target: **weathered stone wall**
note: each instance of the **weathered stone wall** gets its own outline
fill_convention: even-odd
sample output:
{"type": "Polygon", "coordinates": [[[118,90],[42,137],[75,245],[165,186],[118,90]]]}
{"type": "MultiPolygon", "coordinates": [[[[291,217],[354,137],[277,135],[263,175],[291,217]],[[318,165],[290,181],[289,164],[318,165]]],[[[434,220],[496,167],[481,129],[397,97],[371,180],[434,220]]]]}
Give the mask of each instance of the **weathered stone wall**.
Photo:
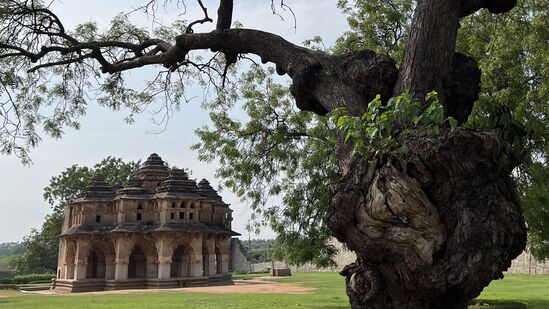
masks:
{"type": "Polygon", "coordinates": [[[537,261],[531,254],[527,249],[513,261],[511,266],[507,272],[509,274],[517,274],[540,275],[549,275],[549,260],[541,261],[537,261]]]}
{"type": "Polygon", "coordinates": [[[251,264],[251,258],[249,254],[244,247],[238,238],[232,238],[231,241],[230,255],[229,266],[229,271],[238,272],[248,272],[252,269],[251,264]]]}
{"type": "MultiPolygon", "coordinates": [[[[309,263],[302,265],[297,266],[293,265],[287,265],[286,263],[279,261],[275,261],[275,268],[288,268],[293,272],[338,272],[342,270],[345,266],[355,261],[356,257],[355,253],[351,251],[346,249],[343,244],[334,239],[330,240],[330,244],[334,246],[339,252],[334,259],[336,264],[335,266],[326,268],[319,268],[315,265],[309,263]]],[[[252,264],[252,272],[267,272],[272,266],[272,262],[267,262],[263,263],[256,263],[252,264]]]]}
{"type": "MultiPolygon", "coordinates": [[[[298,266],[292,265],[287,265],[286,263],[279,261],[274,261],[275,268],[289,268],[292,273],[299,272],[331,272],[340,271],[336,267],[332,268],[319,268],[314,265],[308,263],[308,264],[298,266]]],[[[267,272],[272,266],[272,262],[265,262],[261,263],[256,263],[252,264],[252,272],[267,272]]]]}
{"type": "MultiPolygon", "coordinates": [[[[333,239],[329,242],[340,251],[335,258],[336,266],[329,268],[319,268],[311,264],[307,264],[299,266],[287,265],[283,262],[275,262],[275,268],[290,268],[292,272],[327,272],[331,271],[338,272],[342,270],[347,265],[354,262],[356,258],[355,253],[345,248],[346,247],[337,241],[337,240],[333,239]]],[[[527,251],[525,251],[513,261],[511,266],[507,272],[509,274],[543,275],[549,275],[549,260],[543,261],[536,261],[534,257],[527,251]]],[[[271,267],[271,262],[265,263],[254,263],[252,266],[252,271],[257,272],[267,272],[267,269],[271,267]]]]}

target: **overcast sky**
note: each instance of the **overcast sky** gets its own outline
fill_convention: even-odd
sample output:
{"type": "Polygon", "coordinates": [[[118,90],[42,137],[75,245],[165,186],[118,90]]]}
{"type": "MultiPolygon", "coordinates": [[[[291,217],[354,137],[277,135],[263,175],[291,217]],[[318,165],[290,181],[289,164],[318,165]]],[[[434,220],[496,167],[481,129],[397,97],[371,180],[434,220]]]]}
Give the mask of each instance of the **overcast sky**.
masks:
{"type": "MultiPolygon", "coordinates": [[[[23,166],[17,157],[0,156],[0,242],[19,241],[34,228],[40,228],[45,215],[50,212],[49,206],[42,198],[43,190],[51,177],[58,174],[71,165],[92,165],[109,155],[127,160],[144,160],[150,153],[155,152],[172,165],[192,169],[194,179],[208,178],[215,188],[219,182],[214,176],[216,166],[197,161],[197,153],[188,148],[199,140],[194,134],[195,129],[209,123],[207,112],[200,108],[201,89],[190,89],[189,97],[198,97],[181,108],[171,119],[166,130],[160,134],[151,133],[161,129],[150,122],[150,115],[145,114],[139,117],[134,125],[128,125],[123,120],[128,111],[114,112],[91,103],[85,116],[81,120],[81,130],[66,130],[66,134],[58,141],[45,136],[39,146],[31,152],[32,166],[23,166]]],[[[345,17],[337,9],[333,0],[289,0],[283,1],[295,11],[297,26],[294,30],[294,20],[289,14],[282,11],[285,21],[272,14],[269,0],[235,0],[234,19],[243,23],[245,27],[273,32],[298,45],[307,39],[319,34],[329,47],[347,28],[345,17]]],[[[96,21],[102,27],[118,12],[126,11],[149,0],[134,1],[126,0],[120,1],[98,0],[92,1],[65,0],[54,3],[54,9],[69,28],[81,22],[96,21]]],[[[245,227],[250,215],[247,205],[225,189],[221,194],[234,211],[233,229],[248,238],[245,227]]],[[[182,17],[189,20],[198,15],[195,1],[187,0],[187,14],[182,17]]],[[[158,15],[167,14],[160,22],[167,23],[181,13],[173,9],[160,11],[158,15]]],[[[217,1],[204,1],[211,15],[215,15],[217,1]]],[[[138,81],[148,78],[146,72],[133,72],[131,77],[138,81]]],[[[251,235],[252,238],[271,238],[275,235],[266,229],[259,235],[251,235]]],[[[141,15],[134,15],[144,25],[150,24],[150,20],[141,15]]]]}

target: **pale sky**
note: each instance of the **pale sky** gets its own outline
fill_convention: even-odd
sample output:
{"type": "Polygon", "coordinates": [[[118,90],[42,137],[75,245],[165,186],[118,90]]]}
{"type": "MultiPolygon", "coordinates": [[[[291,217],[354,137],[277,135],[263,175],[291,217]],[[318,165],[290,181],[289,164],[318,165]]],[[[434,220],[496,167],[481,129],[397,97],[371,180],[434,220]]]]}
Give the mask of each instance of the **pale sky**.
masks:
{"type": "MultiPolygon", "coordinates": [[[[31,152],[32,166],[23,166],[18,158],[0,155],[0,242],[19,241],[33,229],[40,227],[46,214],[50,212],[49,206],[42,198],[44,188],[52,177],[74,164],[91,166],[109,155],[127,160],[144,160],[151,153],[155,152],[172,165],[192,169],[192,178],[207,178],[215,189],[219,181],[214,177],[216,165],[198,161],[196,152],[190,150],[190,146],[199,140],[194,134],[195,129],[209,123],[207,112],[200,108],[202,89],[194,88],[189,90],[188,97],[198,97],[181,107],[181,111],[175,113],[162,134],[151,134],[161,128],[150,122],[150,115],[145,114],[139,117],[134,125],[128,125],[123,120],[128,111],[114,112],[91,103],[85,116],[81,119],[81,129],[77,131],[67,129],[65,135],[58,141],[43,135],[43,141],[31,152]]],[[[336,1],[324,0],[284,0],[296,14],[297,28],[294,30],[294,19],[286,12],[284,21],[271,13],[269,0],[235,0],[234,17],[246,27],[273,32],[296,44],[300,44],[306,39],[320,34],[327,46],[331,46],[337,37],[347,30],[346,18],[336,7],[336,1]]],[[[92,1],[65,0],[54,3],[54,9],[68,28],[85,21],[97,21],[101,28],[118,12],[126,11],[149,0],[134,1],[128,0],[119,1],[99,0],[92,1]]],[[[250,215],[248,207],[229,191],[225,190],[219,193],[234,211],[233,230],[241,233],[243,238],[249,238],[245,228],[250,215]]],[[[188,13],[182,18],[192,19],[198,15],[195,1],[186,0],[188,13]]],[[[136,83],[150,77],[145,70],[130,74],[136,83]]],[[[209,9],[210,15],[215,16],[217,1],[203,1],[209,9]]],[[[252,238],[273,238],[273,232],[267,229],[259,235],[251,235],[252,238]]],[[[180,13],[171,9],[162,22],[169,22],[180,13]]],[[[151,22],[141,15],[133,15],[143,20],[136,21],[147,25],[151,22]]],[[[208,28],[195,27],[196,32],[208,28]]],[[[167,12],[159,11],[159,17],[167,12]]]]}

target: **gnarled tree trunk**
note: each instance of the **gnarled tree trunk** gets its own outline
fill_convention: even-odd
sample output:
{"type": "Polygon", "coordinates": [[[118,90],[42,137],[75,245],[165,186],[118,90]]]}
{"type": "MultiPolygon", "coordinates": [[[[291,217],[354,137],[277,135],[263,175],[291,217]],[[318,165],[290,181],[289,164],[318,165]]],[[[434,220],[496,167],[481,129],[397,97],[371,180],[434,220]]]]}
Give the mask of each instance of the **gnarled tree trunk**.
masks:
{"type": "Polygon", "coordinates": [[[501,272],[508,268],[512,259],[524,250],[526,230],[510,175],[506,145],[493,133],[459,129],[436,137],[407,141],[407,146],[417,152],[417,157],[407,162],[392,157],[384,161],[354,158],[348,172],[332,190],[332,197],[328,215],[328,223],[335,236],[357,253],[357,261],[344,269],[342,273],[346,278],[346,288],[353,308],[465,308],[469,300],[478,295],[491,280],[503,277],[501,272]]]}
{"type": "MultiPolygon", "coordinates": [[[[491,280],[501,278],[513,259],[525,248],[526,229],[510,174],[514,166],[509,146],[494,133],[461,129],[434,137],[418,137],[404,142],[414,155],[411,159],[395,155],[384,158],[362,158],[349,156],[346,145],[339,148],[345,175],[331,191],[331,202],[327,213],[328,224],[335,236],[357,254],[356,262],[346,267],[341,274],[346,277],[346,290],[353,308],[466,308],[468,301],[479,294],[491,280]]],[[[465,122],[479,93],[480,71],[474,60],[454,52],[459,18],[484,6],[497,13],[511,9],[515,1],[480,1],[424,0],[418,2],[412,25],[411,33],[394,90],[395,95],[407,90],[420,102],[428,91],[436,90],[448,116],[453,116],[460,122],[465,122]]]]}

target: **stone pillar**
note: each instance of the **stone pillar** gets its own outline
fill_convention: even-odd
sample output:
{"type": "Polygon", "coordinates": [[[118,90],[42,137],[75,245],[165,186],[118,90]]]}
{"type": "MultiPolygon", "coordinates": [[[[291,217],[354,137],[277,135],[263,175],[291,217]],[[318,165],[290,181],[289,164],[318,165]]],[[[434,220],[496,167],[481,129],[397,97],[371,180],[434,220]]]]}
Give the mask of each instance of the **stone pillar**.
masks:
{"type": "Polygon", "coordinates": [[[206,264],[207,263],[206,267],[207,273],[204,275],[208,276],[211,276],[216,274],[216,260],[215,243],[215,239],[211,238],[205,238],[203,241],[203,248],[204,246],[208,253],[206,264]]]}
{"type": "Polygon", "coordinates": [[[146,271],[146,278],[149,279],[154,279],[158,278],[158,264],[155,260],[154,262],[147,262],[146,271]]]}
{"type": "Polygon", "coordinates": [[[218,249],[221,255],[221,274],[227,274],[228,272],[229,261],[230,247],[230,238],[218,238],[216,241],[216,246],[218,249]]]}
{"type": "Polygon", "coordinates": [[[86,279],[87,271],[87,263],[84,262],[79,260],[76,265],[75,270],[75,280],[82,280],[86,279]]]}
{"type": "Polygon", "coordinates": [[[189,275],[191,277],[201,277],[202,275],[202,265],[203,261],[202,254],[202,237],[198,234],[191,242],[191,246],[194,252],[194,260],[190,260],[191,267],[191,271],[189,275]]]}
{"type": "Polygon", "coordinates": [[[112,253],[107,255],[105,255],[105,269],[104,278],[108,280],[113,280],[115,277],[115,261],[116,257],[112,253]]]}
{"type": "Polygon", "coordinates": [[[115,280],[124,280],[128,279],[128,261],[125,259],[116,259],[115,264],[115,280]]]}
{"type": "Polygon", "coordinates": [[[228,274],[229,255],[228,253],[226,254],[222,254],[222,274],[228,274]]]}
{"type": "Polygon", "coordinates": [[[120,237],[115,240],[115,252],[114,279],[117,280],[124,280],[128,279],[128,265],[131,246],[134,244],[124,237],[120,237]]]}
{"type": "Polygon", "coordinates": [[[77,280],[82,280],[86,279],[87,271],[87,263],[88,253],[89,249],[87,245],[87,241],[85,239],[77,241],[76,246],[75,262],[74,279],[77,280]]]}
{"type": "Polygon", "coordinates": [[[65,264],[65,279],[73,279],[75,278],[74,273],[75,275],[75,265],[73,264],[65,264]]]}
{"type": "Polygon", "coordinates": [[[56,277],[57,279],[66,278],[65,274],[66,268],[66,250],[67,252],[66,244],[66,240],[62,239],[59,240],[58,260],[56,277]]]}
{"type": "Polygon", "coordinates": [[[115,277],[115,264],[114,260],[110,261],[106,261],[105,270],[105,279],[110,280],[114,279],[115,277]]]}
{"type": "Polygon", "coordinates": [[[170,279],[171,268],[172,256],[173,253],[170,246],[170,241],[164,238],[157,239],[157,245],[156,245],[158,252],[158,276],[157,274],[158,279],[170,279]]]}
{"type": "Polygon", "coordinates": [[[158,279],[168,279],[170,278],[171,268],[171,256],[168,260],[168,258],[161,257],[163,258],[159,258],[158,269],[158,279]]]}
{"type": "Polygon", "coordinates": [[[213,253],[209,253],[209,257],[208,255],[209,262],[208,267],[209,275],[216,275],[216,259],[215,250],[213,253]]]}

